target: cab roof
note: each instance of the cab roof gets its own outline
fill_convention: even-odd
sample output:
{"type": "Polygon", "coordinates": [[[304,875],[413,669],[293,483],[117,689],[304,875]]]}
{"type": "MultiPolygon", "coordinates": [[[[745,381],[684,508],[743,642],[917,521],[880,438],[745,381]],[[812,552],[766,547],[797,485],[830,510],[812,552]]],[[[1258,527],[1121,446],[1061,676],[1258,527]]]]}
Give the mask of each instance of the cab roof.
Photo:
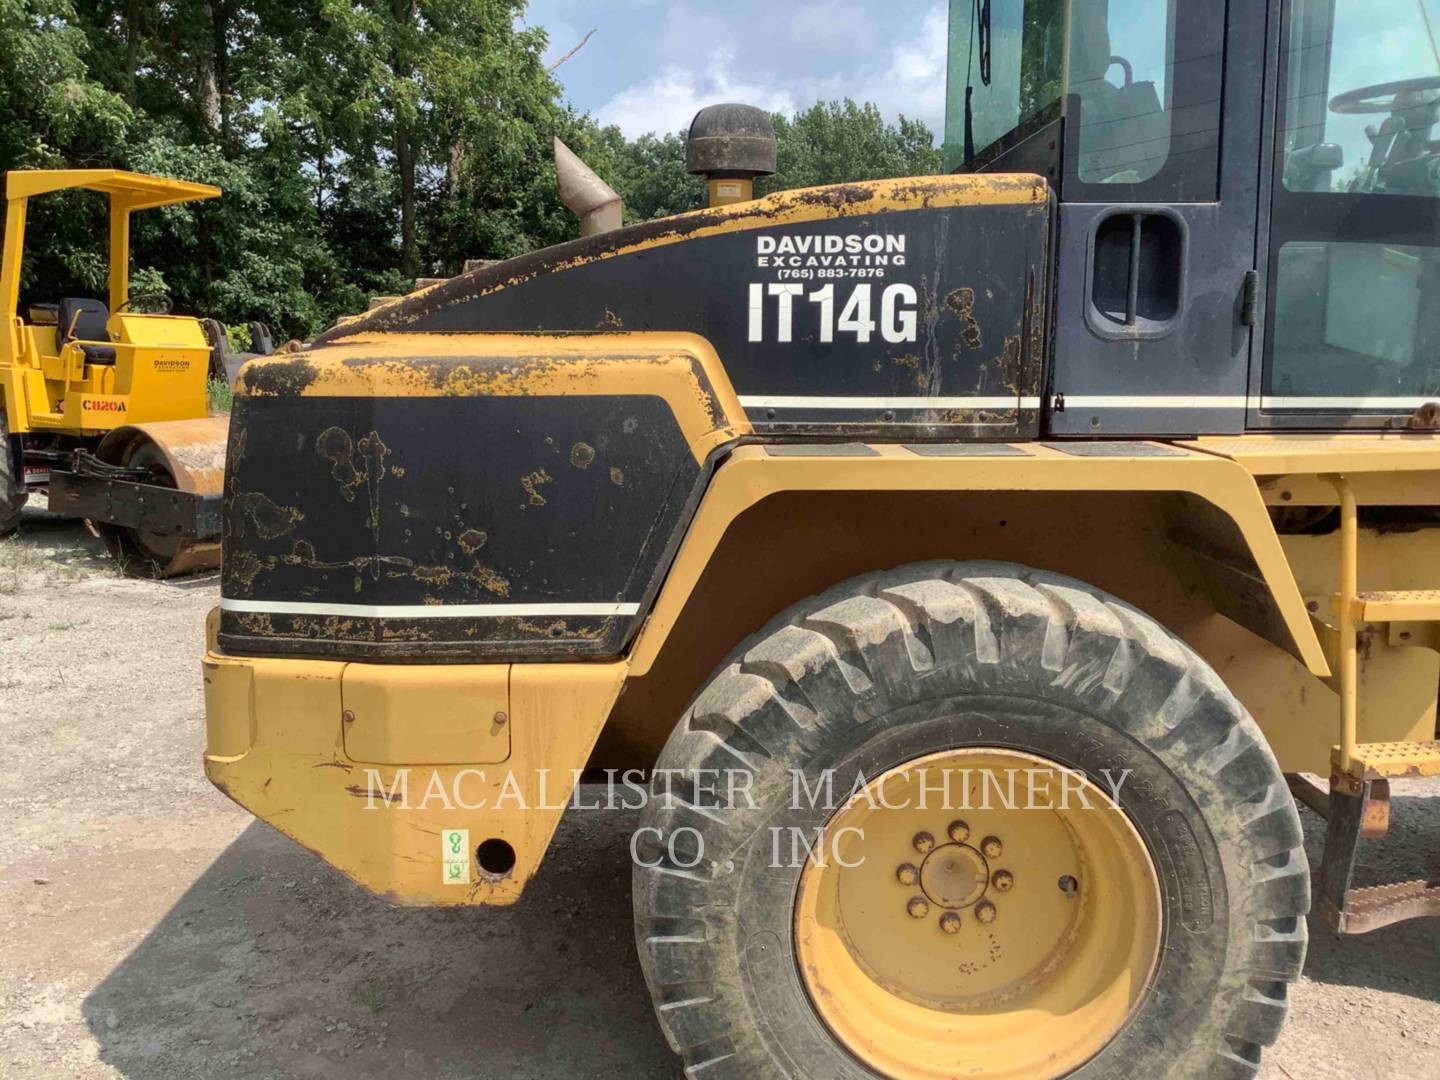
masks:
{"type": "Polygon", "coordinates": [[[68,170],[30,170],[12,171],[7,174],[7,199],[14,200],[66,189],[79,188],[96,191],[121,200],[129,209],[142,209],[217,197],[224,193],[215,186],[113,169],[72,169],[68,170]]]}

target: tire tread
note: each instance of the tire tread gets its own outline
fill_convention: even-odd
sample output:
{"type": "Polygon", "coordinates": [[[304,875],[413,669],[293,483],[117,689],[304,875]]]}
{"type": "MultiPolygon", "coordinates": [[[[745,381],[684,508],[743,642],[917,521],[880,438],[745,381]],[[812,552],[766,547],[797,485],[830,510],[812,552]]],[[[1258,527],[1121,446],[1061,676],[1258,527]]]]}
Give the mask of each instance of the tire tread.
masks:
{"type": "MultiPolygon", "coordinates": [[[[1262,733],[1213,671],[1186,643],[1131,605],[1073,579],[999,562],[917,564],[852,579],[790,608],[738,647],[701,690],[656,763],[666,770],[695,770],[729,758],[755,771],[761,788],[788,757],[786,743],[808,741],[834,722],[866,723],[879,714],[889,685],[990,665],[1004,663],[1097,702],[1153,693],[1146,730],[1129,733],[1154,745],[1184,744],[1223,794],[1251,875],[1242,926],[1247,983],[1232,1003],[1211,1075],[1254,1076],[1262,1048],[1276,1041],[1288,1008],[1288,982],[1297,978],[1304,961],[1310,882],[1298,814],[1262,733]]],[[[635,870],[636,926],[641,958],[667,1038],[685,1058],[687,1075],[710,1080],[725,1075],[782,1075],[752,1034],[735,1032],[732,1020],[742,993],[732,978],[708,969],[701,936],[649,935],[661,920],[684,915],[718,918],[693,908],[697,883],[714,881],[714,863],[686,872],[675,866],[635,870]],[[657,942],[672,946],[662,959],[657,942]]],[[[685,823],[720,829],[721,825],[698,814],[685,823]]]]}

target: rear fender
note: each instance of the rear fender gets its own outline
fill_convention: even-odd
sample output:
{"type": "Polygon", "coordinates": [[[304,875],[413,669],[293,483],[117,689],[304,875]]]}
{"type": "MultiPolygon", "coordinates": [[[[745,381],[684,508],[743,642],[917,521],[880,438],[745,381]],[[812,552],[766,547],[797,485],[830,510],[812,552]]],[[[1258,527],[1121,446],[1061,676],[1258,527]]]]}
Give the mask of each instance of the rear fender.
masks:
{"type": "MultiPolygon", "coordinates": [[[[647,767],[655,758],[690,697],[731,650],[788,606],[850,577],[913,562],[1001,559],[1073,576],[1129,601],[1180,634],[1241,693],[1252,682],[1258,689],[1257,708],[1282,687],[1287,701],[1321,701],[1328,663],[1255,479],[1232,461],[1190,449],[1138,442],[746,447],[736,449],[716,472],[629,658],[626,689],[598,742],[593,767],[647,767]]],[[[1293,743],[1311,757],[1327,748],[1332,733],[1323,713],[1296,707],[1285,712],[1293,743]]]]}
{"type": "MultiPolygon", "coordinates": [[[[1166,444],[1137,442],[1104,444],[918,445],[741,447],[716,474],[678,552],[675,564],[630,655],[630,676],[645,676],[654,664],[728,530],[743,514],[767,500],[788,493],[1043,493],[1070,494],[1077,504],[1088,493],[1172,494],[1188,499],[1166,537],[1184,555],[1201,561],[1197,577],[1207,580],[1218,610],[1295,656],[1315,675],[1328,675],[1328,664],[1259,489],[1250,473],[1230,460],[1166,444]]],[[[1053,521],[1055,544],[1067,542],[1063,516],[1053,521]]],[[[1009,557],[1002,550],[988,557],[1009,557]]]]}

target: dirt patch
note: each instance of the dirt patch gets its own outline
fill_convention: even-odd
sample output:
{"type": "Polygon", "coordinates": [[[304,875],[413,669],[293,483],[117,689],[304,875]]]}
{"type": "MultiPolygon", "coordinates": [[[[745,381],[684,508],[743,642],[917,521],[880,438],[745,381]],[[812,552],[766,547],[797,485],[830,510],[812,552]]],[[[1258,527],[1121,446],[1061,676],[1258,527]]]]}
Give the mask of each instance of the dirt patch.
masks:
{"type": "MultiPolygon", "coordinates": [[[[200,774],[204,719],[199,667],[204,615],[219,597],[216,576],[168,582],[124,579],[80,526],[27,509],[21,537],[0,542],[0,741],[8,753],[0,789],[0,1076],[53,1078],[328,1077],[679,1077],[680,1070],[658,1031],[634,953],[628,893],[628,841],[634,815],[573,812],[565,817],[543,870],[517,908],[438,912],[395,908],[368,894],[223,798],[200,774]]],[[[1264,1080],[1440,1076],[1440,922],[1411,923],[1359,938],[1337,938],[1312,919],[1312,946],[1304,977],[1293,990],[1293,1017],[1261,1073],[1264,1080]]],[[[1364,854],[1365,881],[1424,870],[1440,815],[1439,782],[1397,782],[1394,831],[1364,854]]],[[[1311,858],[1319,857],[1320,828],[1305,812],[1311,858]]]]}

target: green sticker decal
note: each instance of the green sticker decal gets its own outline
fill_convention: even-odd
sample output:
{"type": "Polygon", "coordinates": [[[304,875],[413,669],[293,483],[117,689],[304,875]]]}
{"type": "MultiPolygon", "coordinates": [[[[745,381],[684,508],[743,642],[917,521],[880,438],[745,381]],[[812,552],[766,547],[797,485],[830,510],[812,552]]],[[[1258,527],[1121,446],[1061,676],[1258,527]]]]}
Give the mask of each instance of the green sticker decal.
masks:
{"type": "Polygon", "coordinates": [[[442,847],[442,882],[448,885],[468,885],[470,881],[470,850],[468,829],[446,829],[441,833],[442,847]]]}

